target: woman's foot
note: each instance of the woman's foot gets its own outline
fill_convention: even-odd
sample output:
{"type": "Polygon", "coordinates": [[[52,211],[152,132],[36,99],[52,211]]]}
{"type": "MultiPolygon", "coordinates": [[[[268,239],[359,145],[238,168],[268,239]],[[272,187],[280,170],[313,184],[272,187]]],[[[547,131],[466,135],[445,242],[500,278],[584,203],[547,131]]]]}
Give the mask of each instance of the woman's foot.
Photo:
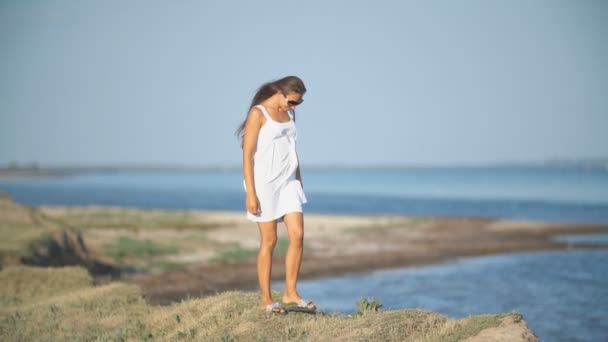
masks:
{"type": "Polygon", "coordinates": [[[275,314],[287,314],[287,310],[286,309],[281,303],[277,302],[274,302],[266,305],[262,305],[261,308],[267,312],[275,314]]]}
{"type": "Polygon", "coordinates": [[[316,311],[317,308],[315,303],[313,301],[304,299],[302,297],[298,296],[294,296],[290,297],[286,296],[283,296],[282,301],[283,305],[295,305],[300,308],[305,309],[311,310],[312,311],[316,311]]]}

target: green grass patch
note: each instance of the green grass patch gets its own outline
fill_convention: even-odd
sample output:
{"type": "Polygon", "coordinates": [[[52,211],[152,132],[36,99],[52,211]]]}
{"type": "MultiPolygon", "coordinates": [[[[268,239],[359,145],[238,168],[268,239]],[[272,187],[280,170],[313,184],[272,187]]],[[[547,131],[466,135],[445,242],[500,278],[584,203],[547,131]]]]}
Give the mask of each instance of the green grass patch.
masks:
{"type": "Polygon", "coordinates": [[[106,248],[106,254],[114,258],[116,261],[121,262],[128,258],[143,258],[161,255],[174,254],[178,253],[179,250],[177,246],[160,244],[154,241],[148,239],[144,240],[138,240],[125,237],[121,237],[117,243],[106,248]]]}
{"type": "Polygon", "coordinates": [[[146,270],[163,270],[161,271],[178,270],[184,269],[190,264],[186,263],[160,259],[162,260],[156,260],[149,263],[145,269],[146,270]]]}
{"type": "MultiPolygon", "coordinates": [[[[230,243],[225,247],[215,256],[208,261],[213,264],[226,263],[235,262],[243,260],[256,258],[258,254],[259,248],[245,248],[236,243],[230,243]]],[[[289,244],[289,239],[281,237],[277,241],[274,252],[273,256],[283,256],[286,254],[289,244]]]]}
{"type": "Polygon", "coordinates": [[[222,250],[215,256],[209,259],[209,263],[214,264],[235,262],[243,260],[257,257],[258,249],[240,247],[239,244],[222,250]]]}

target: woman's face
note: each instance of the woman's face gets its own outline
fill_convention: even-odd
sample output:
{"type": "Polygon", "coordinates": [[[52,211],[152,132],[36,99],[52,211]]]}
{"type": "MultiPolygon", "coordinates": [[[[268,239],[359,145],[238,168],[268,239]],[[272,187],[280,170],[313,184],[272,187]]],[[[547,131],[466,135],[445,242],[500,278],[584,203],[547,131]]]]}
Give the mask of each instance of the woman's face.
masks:
{"type": "Polygon", "coordinates": [[[303,101],[302,95],[298,93],[293,92],[286,95],[283,95],[283,101],[281,101],[281,109],[286,111],[289,110],[295,109],[298,105],[302,103],[303,101]]]}

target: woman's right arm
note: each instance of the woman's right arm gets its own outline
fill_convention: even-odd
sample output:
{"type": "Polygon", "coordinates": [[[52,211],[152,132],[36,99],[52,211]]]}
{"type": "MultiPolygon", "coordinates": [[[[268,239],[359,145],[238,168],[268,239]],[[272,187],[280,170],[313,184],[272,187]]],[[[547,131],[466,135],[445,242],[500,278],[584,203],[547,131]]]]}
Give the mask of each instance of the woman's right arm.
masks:
{"type": "Polygon", "coordinates": [[[256,107],[253,107],[248,114],[244,130],[243,145],[243,174],[247,191],[246,202],[247,211],[255,215],[259,213],[260,209],[259,200],[258,202],[254,181],[253,159],[257,146],[257,142],[260,129],[263,124],[264,118],[261,110],[256,107]]]}

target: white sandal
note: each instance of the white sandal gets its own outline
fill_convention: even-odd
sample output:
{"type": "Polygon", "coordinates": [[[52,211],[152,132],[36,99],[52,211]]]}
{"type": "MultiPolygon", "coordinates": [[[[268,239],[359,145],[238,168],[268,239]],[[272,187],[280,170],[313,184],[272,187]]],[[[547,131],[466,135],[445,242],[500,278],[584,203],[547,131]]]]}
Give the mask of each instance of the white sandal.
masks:
{"type": "Polygon", "coordinates": [[[270,313],[277,314],[287,314],[287,309],[282,305],[278,302],[273,302],[275,303],[268,304],[265,308],[266,311],[270,313]],[[278,310],[278,311],[275,310],[279,309],[278,310]]]}

